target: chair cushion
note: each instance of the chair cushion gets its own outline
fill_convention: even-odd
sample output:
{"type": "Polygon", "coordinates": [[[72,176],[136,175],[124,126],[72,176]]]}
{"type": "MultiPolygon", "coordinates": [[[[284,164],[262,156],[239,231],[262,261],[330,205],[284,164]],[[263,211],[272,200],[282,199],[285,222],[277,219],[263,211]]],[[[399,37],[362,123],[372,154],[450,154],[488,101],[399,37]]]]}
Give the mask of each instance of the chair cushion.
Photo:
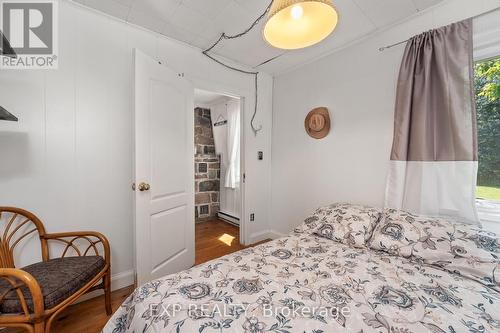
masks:
{"type": "MultiPolygon", "coordinates": [[[[69,257],[54,259],[44,262],[36,263],[25,267],[21,269],[31,274],[40,285],[44,300],[45,309],[49,309],[59,304],[80,289],[99,273],[105,266],[105,260],[100,256],[85,256],[81,257],[69,257]]],[[[0,313],[16,313],[23,312],[20,302],[15,291],[8,293],[0,305],[0,313]]],[[[22,290],[30,311],[34,311],[30,293],[27,287],[23,287],[22,290]]],[[[11,285],[5,280],[0,278],[0,295],[4,293],[11,285]]]]}

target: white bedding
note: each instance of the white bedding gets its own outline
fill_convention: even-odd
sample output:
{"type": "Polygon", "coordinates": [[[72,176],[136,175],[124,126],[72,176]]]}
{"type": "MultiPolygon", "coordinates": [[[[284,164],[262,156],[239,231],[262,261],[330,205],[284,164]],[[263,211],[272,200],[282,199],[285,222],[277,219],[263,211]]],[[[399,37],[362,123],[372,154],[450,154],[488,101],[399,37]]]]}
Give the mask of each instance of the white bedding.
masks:
{"type": "Polygon", "coordinates": [[[273,332],[277,333],[366,332],[408,333],[413,332],[500,332],[500,293],[487,285],[411,258],[406,258],[364,248],[356,248],[307,233],[296,233],[287,237],[229,255],[185,271],[156,280],[139,287],[123,304],[104,328],[104,333],[175,332],[237,332],[254,333],[273,332]]]}

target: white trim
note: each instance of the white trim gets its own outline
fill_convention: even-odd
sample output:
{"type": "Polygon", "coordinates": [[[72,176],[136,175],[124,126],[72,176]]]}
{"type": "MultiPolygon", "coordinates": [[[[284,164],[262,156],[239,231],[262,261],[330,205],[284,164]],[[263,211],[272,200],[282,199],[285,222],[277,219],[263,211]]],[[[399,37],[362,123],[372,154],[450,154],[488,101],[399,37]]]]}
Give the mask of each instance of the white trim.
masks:
{"type": "MultiPolygon", "coordinates": [[[[134,281],[135,271],[133,270],[130,270],[123,272],[112,275],[111,280],[111,290],[113,291],[121,289],[130,286],[134,285],[134,281]]],[[[100,296],[103,294],[103,290],[97,290],[90,293],[86,294],[78,299],[75,303],[78,303],[100,296]]]]}
{"type": "Polygon", "coordinates": [[[222,220],[224,220],[224,221],[234,225],[239,226],[240,222],[241,221],[237,218],[221,211],[220,210],[217,214],[217,217],[222,220]]]}
{"type": "MultiPolygon", "coordinates": [[[[500,18],[500,11],[496,11],[474,20],[474,61],[480,62],[492,58],[500,56],[500,29],[497,22],[500,18]]],[[[497,209],[500,205],[493,201],[480,199],[476,199],[476,207],[479,219],[483,225],[492,225],[500,223],[500,209],[497,209]]]]}
{"type": "Polygon", "coordinates": [[[246,103],[250,101],[250,91],[248,91],[244,94],[241,94],[240,101],[240,199],[240,209],[238,225],[239,225],[240,237],[240,241],[243,245],[247,244],[249,231],[247,216],[246,209],[247,205],[246,202],[247,198],[246,189],[247,189],[246,182],[246,149],[247,151],[246,142],[246,134],[245,123],[247,118],[245,116],[247,109],[246,103]]]}
{"type": "Polygon", "coordinates": [[[112,275],[111,280],[111,288],[112,290],[116,290],[129,286],[134,285],[134,278],[135,272],[132,268],[132,270],[130,270],[112,275]]]}
{"type": "Polygon", "coordinates": [[[268,231],[269,238],[274,240],[275,239],[282,238],[287,236],[287,234],[284,234],[275,230],[272,230],[272,229],[268,231]]]}
{"type": "Polygon", "coordinates": [[[284,237],[287,235],[279,232],[271,229],[272,230],[267,230],[251,234],[250,237],[250,244],[254,244],[261,241],[268,239],[272,239],[272,240],[284,237]]]}
{"type": "Polygon", "coordinates": [[[500,20],[500,10],[497,10],[474,20],[474,33],[473,37],[474,49],[474,61],[481,61],[500,56],[500,29],[497,22],[500,20]]]}
{"type": "Polygon", "coordinates": [[[478,213],[479,218],[481,222],[492,223],[500,223],[500,202],[492,200],[476,199],[476,206],[478,213]]]}
{"type": "Polygon", "coordinates": [[[246,168],[245,161],[246,142],[245,119],[245,113],[248,109],[246,104],[252,102],[252,92],[248,89],[240,89],[213,81],[211,81],[188,75],[185,77],[192,82],[195,89],[208,91],[239,100],[240,106],[240,173],[242,176],[240,183],[240,203],[241,207],[239,224],[240,238],[240,243],[243,245],[252,244],[249,240],[248,230],[246,222],[246,185],[243,176],[246,168]]]}
{"type": "Polygon", "coordinates": [[[500,56],[500,29],[489,31],[484,33],[476,34],[474,42],[474,60],[477,61],[485,60],[496,57],[500,56]]]}

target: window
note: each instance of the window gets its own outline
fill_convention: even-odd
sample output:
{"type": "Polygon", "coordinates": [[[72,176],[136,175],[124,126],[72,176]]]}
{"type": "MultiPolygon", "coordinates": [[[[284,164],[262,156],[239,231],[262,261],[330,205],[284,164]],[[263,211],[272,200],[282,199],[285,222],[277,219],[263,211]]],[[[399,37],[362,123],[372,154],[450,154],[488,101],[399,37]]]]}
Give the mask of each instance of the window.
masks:
{"type": "Polygon", "coordinates": [[[479,159],[479,165],[477,183],[477,197],[478,211],[480,219],[484,221],[491,221],[500,222],[500,57],[481,61],[475,64],[475,83],[478,137],[479,159]]]}

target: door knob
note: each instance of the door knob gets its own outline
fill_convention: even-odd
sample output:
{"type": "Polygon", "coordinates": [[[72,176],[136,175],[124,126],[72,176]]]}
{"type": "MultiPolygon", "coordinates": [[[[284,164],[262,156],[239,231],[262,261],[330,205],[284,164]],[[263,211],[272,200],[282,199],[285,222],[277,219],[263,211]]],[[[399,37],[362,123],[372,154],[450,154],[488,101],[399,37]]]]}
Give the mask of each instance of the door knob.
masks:
{"type": "Polygon", "coordinates": [[[142,182],[141,182],[138,187],[139,191],[143,192],[144,191],[149,191],[150,189],[150,185],[148,183],[142,182]]]}

